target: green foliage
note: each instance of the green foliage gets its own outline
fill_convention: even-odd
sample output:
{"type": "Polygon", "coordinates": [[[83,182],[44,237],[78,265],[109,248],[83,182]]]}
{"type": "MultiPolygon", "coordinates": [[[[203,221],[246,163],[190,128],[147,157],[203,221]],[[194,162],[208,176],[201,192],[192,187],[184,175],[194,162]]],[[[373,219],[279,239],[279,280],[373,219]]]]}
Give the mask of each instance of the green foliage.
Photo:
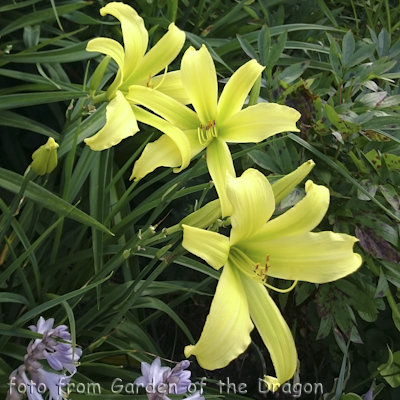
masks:
{"type": "MultiPolygon", "coordinates": [[[[180,245],[182,236],[179,230],[167,235],[164,230],[215,198],[202,154],[179,176],[168,169],[158,170],[139,183],[129,181],[130,169],[155,130],[146,129],[112,149],[94,153],[81,142],[104,126],[105,106],[93,107],[88,96],[98,87],[106,87],[117,66],[97,54],[84,51],[88,40],[101,35],[122,39],[119,25],[111,18],[101,18],[98,11],[106,2],[28,0],[3,2],[0,8],[0,212],[0,393],[5,396],[9,374],[21,363],[28,340],[38,337],[26,328],[42,315],[69,325],[84,353],[79,371],[72,382],[100,382],[103,395],[86,397],[121,398],[109,390],[115,376],[132,383],[139,374],[140,361],[151,361],[154,354],[178,361],[183,358],[183,346],[199,337],[219,272],[189,256],[180,245]],[[51,136],[59,143],[57,168],[51,175],[40,177],[26,172],[32,152],[45,142],[51,136]]],[[[317,229],[357,235],[357,251],[365,260],[361,269],[345,280],[321,285],[300,282],[293,293],[276,296],[298,344],[301,381],[324,383],[324,399],[360,399],[376,378],[372,398],[397,399],[399,394],[400,346],[400,270],[399,266],[400,202],[400,75],[399,54],[400,7],[395,1],[245,1],[139,1],[134,3],[151,33],[150,42],[155,44],[172,21],[187,33],[187,46],[205,44],[214,58],[221,81],[251,57],[267,67],[249,102],[268,101],[292,106],[301,112],[300,133],[278,135],[258,145],[232,145],[237,172],[252,167],[260,169],[272,182],[313,157],[316,165],[309,178],[330,188],[331,201],[328,213],[317,229]]],[[[272,368],[255,335],[246,357],[242,361],[246,376],[236,364],[210,376],[208,394],[220,394],[212,387],[212,381],[230,375],[231,380],[252,379],[248,397],[258,390],[254,379],[272,368]]],[[[304,194],[302,184],[278,205],[276,215],[297,203],[304,194]]],[[[197,367],[194,375],[203,376],[205,372],[197,367]]],[[[72,392],[71,400],[84,396],[72,392]]],[[[177,60],[170,69],[180,68],[177,60]]]]}

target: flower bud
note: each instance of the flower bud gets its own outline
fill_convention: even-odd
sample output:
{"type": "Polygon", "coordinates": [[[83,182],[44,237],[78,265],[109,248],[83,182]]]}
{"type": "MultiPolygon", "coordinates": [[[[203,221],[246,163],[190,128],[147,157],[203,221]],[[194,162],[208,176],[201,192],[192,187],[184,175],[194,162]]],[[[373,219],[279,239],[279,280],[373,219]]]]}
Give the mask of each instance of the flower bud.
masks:
{"type": "Polygon", "coordinates": [[[57,164],[57,150],[56,150],[59,146],[54,140],[53,138],[49,138],[46,144],[39,147],[32,155],[33,162],[31,163],[31,167],[33,171],[39,175],[43,175],[51,172],[56,168],[57,164]]]}
{"type": "Polygon", "coordinates": [[[277,204],[285,198],[292,190],[296,186],[307,176],[315,165],[314,160],[309,160],[304,163],[294,171],[280,179],[271,185],[272,187],[275,199],[275,203],[277,204]]]}
{"type": "Polygon", "coordinates": [[[176,225],[166,229],[165,233],[168,235],[177,231],[182,230],[182,224],[183,224],[202,229],[206,228],[213,224],[217,219],[221,217],[221,209],[220,200],[218,199],[208,203],[204,206],[182,219],[180,223],[176,225]]]}

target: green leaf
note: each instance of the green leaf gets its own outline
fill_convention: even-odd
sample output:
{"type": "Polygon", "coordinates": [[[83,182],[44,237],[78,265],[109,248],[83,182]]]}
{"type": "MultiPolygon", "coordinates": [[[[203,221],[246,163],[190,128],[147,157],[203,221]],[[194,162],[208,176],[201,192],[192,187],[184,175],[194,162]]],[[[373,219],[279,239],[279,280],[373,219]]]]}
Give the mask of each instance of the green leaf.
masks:
{"type": "MultiPolygon", "coordinates": [[[[303,30],[308,32],[313,30],[322,31],[332,31],[342,33],[340,29],[323,25],[313,24],[299,23],[294,24],[288,24],[276,26],[269,28],[270,37],[277,36],[285,32],[285,31],[290,32],[302,31],[303,30]]],[[[240,43],[236,40],[232,40],[227,42],[227,44],[219,46],[217,52],[219,56],[223,56],[229,53],[240,49],[240,43]]],[[[260,33],[257,31],[243,35],[244,38],[250,43],[256,42],[260,33]]],[[[185,33],[188,35],[188,32],[185,33]]]]}
{"type": "Polygon", "coordinates": [[[355,39],[350,29],[343,38],[342,49],[342,56],[341,60],[344,67],[347,67],[350,60],[355,50],[355,39]]]}
{"type": "Polygon", "coordinates": [[[80,61],[90,59],[98,56],[100,53],[86,51],[87,42],[81,42],[79,43],[70,45],[70,46],[59,49],[37,52],[27,54],[23,53],[13,55],[0,55],[0,64],[2,65],[9,62],[28,63],[66,63],[80,61]]]}
{"type": "Polygon", "coordinates": [[[355,285],[347,280],[341,279],[333,284],[342,292],[347,295],[346,298],[346,302],[355,308],[356,310],[367,313],[378,313],[375,303],[371,298],[355,285]]]}
{"type": "Polygon", "coordinates": [[[249,58],[257,60],[259,63],[259,58],[256,53],[254,49],[248,41],[238,34],[236,35],[243,50],[247,55],[249,58]]]}
{"type": "Polygon", "coordinates": [[[47,137],[52,137],[57,140],[59,137],[58,133],[52,129],[36,121],[19,114],[9,111],[4,110],[0,112],[0,125],[14,127],[38,133],[43,135],[47,137]]]}
{"type": "Polygon", "coordinates": [[[391,42],[391,38],[386,28],[383,28],[379,34],[378,37],[378,42],[377,51],[380,58],[381,58],[388,55],[390,47],[391,42]]]}
{"type": "Polygon", "coordinates": [[[378,371],[379,371],[381,375],[392,388],[400,386],[400,351],[393,353],[388,347],[389,354],[389,358],[387,363],[383,364],[378,367],[378,371]]]}
{"type": "Polygon", "coordinates": [[[359,132],[361,129],[361,125],[346,121],[342,118],[339,115],[330,105],[326,103],[324,107],[327,116],[330,121],[339,131],[339,132],[344,135],[342,136],[349,135],[359,132]]]}
{"type": "Polygon", "coordinates": [[[271,40],[269,29],[266,25],[263,25],[263,26],[260,31],[257,40],[257,44],[258,50],[260,57],[261,64],[265,66],[267,62],[269,55],[270,50],[271,40]]]}
{"type": "Polygon", "coordinates": [[[266,64],[267,68],[273,68],[280,57],[284,49],[286,43],[287,37],[287,31],[284,31],[278,38],[276,42],[277,43],[272,44],[272,46],[266,64]]]}
{"type": "MultiPolygon", "coordinates": [[[[36,11],[23,16],[13,21],[8,25],[0,31],[0,37],[10,33],[27,26],[31,26],[47,21],[51,20],[56,19],[53,8],[47,8],[47,9],[36,11]]],[[[75,3],[63,5],[57,7],[57,11],[58,15],[62,15],[76,10],[86,6],[90,4],[90,2],[79,2],[75,3]]]]}
{"type": "Polygon", "coordinates": [[[346,171],[339,166],[332,160],[319,151],[301,138],[293,134],[289,133],[287,136],[292,140],[302,145],[302,146],[310,151],[318,157],[324,162],[331,167],[348,181],[354,185],[358,189],[369,197],[371,198],[372,202],[376,204],[380,208],[383,210],[396,221],[400,221],[400,218],[394,214],[383,205],[377,200],[369,195],[369,193],[346,171]]]}
{"type": "Polygon", "coordinates": [[[21,8],[38,3],[39,2],[43,0],[28,0],[26,1],[19,2],[17,3],[9,4],[5,6],[0,7],[0,13],[3,12],[9,11],[21,8]]]}
{"type": "MultiPolygon", "coordinates": [[[[24,192],[25,197],[54,212],[60,215],[68,217],[84,224],[100,230],[111,235],[113,234],[103,225],[88,215],[52,193],[33,182],[29,182],[26,189],[25,194],[24,192]]],[[[0,186],[13,193],[18,193],[23,182],[23,177],[11,171],[0,168],[0,186]]]]}
{"type": "Polygon", "coordinates": [[[341,79],[343,75],[341,67],[339,60],[338,46],[336,42],[333,37],[329,34],[327,34],[330,41],[330,47],[329,58],[332,69],[335,75],[341,80],[341,79]]]}
{"type": "Polygon", "coordinates": [[[376,47],[376,43],[371,43],[373,44],[369,44],[361,46],[351,57],[348,61],[347,67],[350,68],[361,63],[363,61],[369,58],[374,52],[376,47]]]}
{"type": "Polygon", "coordinates": [[[282,81],[288,84],[292,83],[294,81],[302,75],[309,66],[311,62],[312,61],[305,61],[307,62],[297,63],[292,65],[287,68],[284,69],[283,72],[278,75],[277,78],[282,81]]]}
{"type": "Polygon", "coordinates": [[[46,104],[55,102],[66,101],[82,97],[86,97],[88,94],[88,92],[79,91],[73,92],[63,91],[58,92],[34,93],[28,93],[0,96],[0,110],[10,109],[23,107],[41,104],[46,104]]]}
{"type": "Polygon", "coordinates": [[[335,27],[339,25],[338,24],[334,16],[327,5],[326,5],[324,0],[317,0],[317,3],[321,10],[327,17],[332,23],[335,27]]]}
{"type": "Polygon", "coordinates": [[[29,306],[29,302],[28,301],[24,296],[13,293],[3,292],[1,292],[0,295],[0,303],[14,303],[23,304],[27,306],[29,306]]]}
{"type": "Polygon", "coordinates": [[[349,394],[345,394],[341,395],[340,400],[362,400],[362,399],[359,395],[352,393],[347,393],[349,394]]]}

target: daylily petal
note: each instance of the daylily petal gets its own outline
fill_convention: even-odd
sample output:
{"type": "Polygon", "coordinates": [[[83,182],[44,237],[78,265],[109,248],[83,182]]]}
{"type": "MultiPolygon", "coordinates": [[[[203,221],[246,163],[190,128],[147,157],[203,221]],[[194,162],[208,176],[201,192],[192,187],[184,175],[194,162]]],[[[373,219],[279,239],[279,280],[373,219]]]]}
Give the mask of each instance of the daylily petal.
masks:
{"type": "Polygon", "coordinates": [[[86,50],[90,52],[98,52],[103,54],[108,55],[118,64],[119,68],[123,69],[124,63],[124,50],[121,44],[114,40],[109,38],[95,38],[90,40],[87,45],[86,50]]]}
{"type": "Polygon", "coordinates": [[[218,121],[221,122],[240,111],[242,108],[245,100],[254,83],[265,67],[261,66],[255,59],[249,61],[238,69],[232,76],[227,83],[224,88],[218,102],[218,121]]]}
{"type": "Polygon", "coordinates": [[[289,107],[280,105],[273,103],[260,103],[240,111],[228,119],[221,122],[218,126],[218,134],[220,138],[228,142],[237,143],[244,143],[253,142],[257,143],[271,136],[281,132],[292,131],[299,131],[296,126],[296,122],[300,117],[300,113],[294,109],[289,107]]]}
{"type": "Polygon", "coordinates": [[[148,41],[148,33],[144,25],[144,21],[132,7],[121,2],[112,2],[100,9],[100,13],[103,17],[107,14],[111,14],[120,21],[124,43],[125,52],[124,65],[124,76],[128,77],[131,72],[138,66],[147,49],[148,41]]]}
{"type": "Polygon", "coordinates": [[[358,269],[362,263],[362,259],[360,255],[353,252],[353,246],[357,239],[349,235],[330,232],[321,232],[317,233],[308,233],[301,235],[283,237],[278,239],[261,242],[248,241],[236,246],[241,250],[255,262],[264,263],[267,253],[269,256],[269,262],[268,275],[274,277],[289,280],[294,280],[305,281],[313,283],[325,283],[337,280],[352,273],[358,269]]]}
{"type": "Polygon", "coordinates": [[[250,332],[254,328],[249,316],[247,300],[237,270],[230,267],[229,262],[223,269],[210,310],[200,338],[195,346],[185,346],[185,355],[187,358],[192,354],[196,355],[199,365],[208,370],[213,370],[224,367],[230,362],[245,351],[251,341],[250,332]]]}
{"type": "Polygon", "coordinates": [[[315,165],[314,160],[308,160],[292,172],[286,175],[277,181],[272,184],[272,188],[274,193],[275,203],[277,204],[287,196],[310,172],[315,165]]]}
{"type": "Polygon", "coordinates": [[[135,70],[127,79],[126,85],[124,82],[124,86],[128,87],[131,85],[154,76],[161,71],[175,59],[181,50],[185,41],[185,33],[177,27],[172,22],[169,26],[168,31],[144,56],[135,70]]]}
{"type": "Polygon", "coordinates": [[[244,172],[240,178],[235,178],[229,175],[227,179],[227,194],[233,208],[231,219],[232,223],[231,238],[231,246],[248,238],[261,229],[272,215],[275,209],[275,202],[272,189],[266,177],[260,172],[254,169],[249,169],[244,172]]]}
{"type": "Polygon", "coordinates": [[[132,105],[132,109],[134,110],[137,120],[146,124],[154,127],[164,133],[173,140],[181,155],[181,167],[174,170],[174,172],[178,172],[185,168],[189,165],[191,159],[190,146],[189,141],[184,133],[178,128],[174,126],[168,122],[147,111],[136,106],[132,105]]]}
{"type": "Polygon", "coordinates": [[[211,266],[217,270],[221,268],[227,261],[230,249],[229,238],[218,233],[205,230],[183,224],[182,227],[184,232],[183,237],[182,245],[185,249],[206,261],[211,266]]]}
{"type": "MultiPolygon", "coordinates": [[[[182,82],[181,72],[182,71],[179,70],[170,72],[165,75],[160,75],[152,78],[151,83],[157,91],[161,92],[170,97],[178,101],[183,104],[190,104],[191,101],[187,94],[182,82]]],[[[142,82],[139,84],[146,86],[146,82],[142,82]]]]}
{"type": "Polygon", "coordinates": [[[130,87],[128,95],[126,96],[127,100],[135,104],[140,104],[159,115],[178,128],[184,130],[193,129],[197,129],[200,123],[199,119],[194,111],[168,96],[153,89],[138,85],[134,85],[130,87]]]}
{"type": "Polygon", "coordinates": [[[202,123],[207,125],[210,120],[215,120],[217,113],[217,103],[218,89],[216,72],[213,60],[204,44],[197,52],[193,47],[188,48],[182,59],[181,66],[182,81],[189,97],[202,123]]]}
{"type": "Polygon", "coordinates": [[[226,192],[227,182],[227,173],[234,177],[236,176],[231,155],[228,147],[226,143],[217,139],[213,139],[207,147],[207,165],[212,179],[221,202],[222,217],[228,216],[232,214],[232,206],[229,200],[226,192]]]}
{"type": "Polygon", "coordinates": [[[139,130],[135,116],[130,105],[120,91],[117,91],[115,96],[106,107],[106,118],[107,120],[105,126],[95,135],[84,140],[87,145],[92,149],[90,150],[99,151],[104,150],[116,145],[126,138],[135,134],[139,130]]]}
{"type": "Polygon", "coordinates": [[[280,311],[262,284],[258,283],[251,279],[240,273],[240,277],[248,300],[250,315],[260,334],[270,354],[275,369],[276,377],[265,377],[267,382],[280,385],[291,378],[294,374],[297,366],[297,352],[291,332],[280,311]]]}
{"type": "MultiPolygon", "coordinates": [[[[177,168],[181,163],[182,158],[179,150],[174,141],[166,135],[162,135],[159,139],[152,143],[147,144],[142,154],[135,164],[130,179],[139,180],[160,166],[177,168]]],[[[190,131],[185,131],[184,133],[190,145],[190,158],[192,158],[204,149],[206,147],[198,142],[197,130],[190,131]]],[[[179,172],[180,168],[173,172],[179,172]]]]}
{"type": "Polygon", "coordinates": [[[182,157],[176,145],[172,139],[166,135],[162,135],[160,138],[153,142],[146,145],[141,156],[137,160],[134,165],[130,180],[134,179],[138,181],[157,168],[162,166],[175,168],[181,165],[182,157]]]}
{"type": "Polygon", "coordinates": [[[107,90],[107,94],[110,101],[115,97],[116,92],[121,85],[123,81],[124,77],[123,71],[124,67],[124,50],[120,43],[112,39],[106,38],[95,38],[88,42],[86,50],[93,52],[99,52],[109,56],[116,62],[119,67],[117,74],[113,82],[107,90]]]}
{"type": "Polygon", "coordinates": [[[281,237],[299,235],[310,232],[320,223],[328,210],[330,197],[329,193],[329,189],[321,185],[316,185],[310,179],[305,184],[306,192],[306,196],[290,209],[283,214],[265,224],[250,240],[253,241],[263,241],[276,239],[281,237]]]}

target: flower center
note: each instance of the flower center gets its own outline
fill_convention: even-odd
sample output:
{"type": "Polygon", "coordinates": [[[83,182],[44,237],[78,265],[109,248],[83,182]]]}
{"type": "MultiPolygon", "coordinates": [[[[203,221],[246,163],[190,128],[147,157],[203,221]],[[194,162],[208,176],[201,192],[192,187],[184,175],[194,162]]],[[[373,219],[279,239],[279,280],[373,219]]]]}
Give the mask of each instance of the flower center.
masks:
{"type": "Polygon", "coordinates": [[[209,120],[207,125],[203,125],[202,123],[198,129],[198,139],[201,145],[203,145],[207,143],[213,139],[214,138],[218,137],[218,131],[215,120],[209,120]]]}

